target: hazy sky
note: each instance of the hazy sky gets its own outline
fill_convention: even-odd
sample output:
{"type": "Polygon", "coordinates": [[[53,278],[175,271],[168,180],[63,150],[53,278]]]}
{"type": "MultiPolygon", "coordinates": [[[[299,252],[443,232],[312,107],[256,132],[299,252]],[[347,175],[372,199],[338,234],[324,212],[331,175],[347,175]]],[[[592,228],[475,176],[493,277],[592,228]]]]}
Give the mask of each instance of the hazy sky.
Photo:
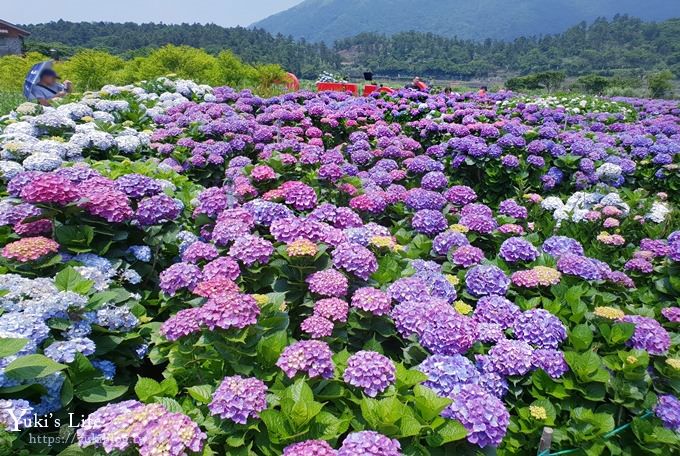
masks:
{"type": "Polygon", "coordinates": [[[0,0],[0,19],[21,24],[45,22],[61,19],[73,21],[97,21],[102,20],[114,22],[132,21],[136,22],[195,23],[214,23],[225,26],[248,25],[271,14],[281,11],[301,2],[301,0],[109,0],[105,1],[97,0],[0,0]]]}

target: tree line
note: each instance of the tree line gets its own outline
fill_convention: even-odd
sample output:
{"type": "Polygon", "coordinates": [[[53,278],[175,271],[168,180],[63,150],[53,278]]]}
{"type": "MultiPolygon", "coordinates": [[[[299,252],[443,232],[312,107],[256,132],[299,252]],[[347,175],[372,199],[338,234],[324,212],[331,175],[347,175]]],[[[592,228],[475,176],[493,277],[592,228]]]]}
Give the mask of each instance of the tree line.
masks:
{"type": "Polygon", "coordinates": [[[81,48],[101,49],[126,59],[144,56],[165,44],[186,45],[201,48],[214,55],[227,48],[247,64],[276,64],[305,78],[314,78],[323,70],[355,74],[368,70],[387,76],[420,74],[429,77],[464,79],[495,76],[520,76],[538,72],[559,71],[568,76],[595,74],[606,76],[635,77],[651,71],[668,71],[680,76],[680,18],[651,24],[629,16],[617,16],[611,20],[599,19],[590,24],[583,22],[560,34],[519,38],[512,41],[485,40],[477,41],[448,38],[429,33],[406,32],[393,35],[363,34],[336,42],[333,46],[296,40],[280,35],[274,36],[260,29],[226,28],[215,25],[183,24],[179,25],[119,23],[76,23],[62,21],[25,26],[33,34],[26,42],[27,49],[46,52],[53,48],[63,55],[71,55],[81,48]]]}

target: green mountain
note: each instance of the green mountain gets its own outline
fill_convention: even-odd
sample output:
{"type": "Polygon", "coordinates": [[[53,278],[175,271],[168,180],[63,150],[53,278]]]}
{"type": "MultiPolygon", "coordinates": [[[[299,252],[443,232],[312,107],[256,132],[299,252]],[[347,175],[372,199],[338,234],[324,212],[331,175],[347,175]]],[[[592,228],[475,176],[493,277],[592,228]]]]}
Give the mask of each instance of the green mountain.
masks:
{"type": "Polygon", "coordinates": [[[478,40],[489,38],[507,40],[519,37],[559,33],[582,21],[591,21],[599,17],[612,17],[618,14],[626,14],[646,20],[662,20],[680,16],[680,0],[433,0],[306,0],[298,5],[253,24],[274,34],[278,33],[308,40],[329,42],[363,33],[371,32],[390,35],[406,31],[426,32],[444,36],[478,40]]]}

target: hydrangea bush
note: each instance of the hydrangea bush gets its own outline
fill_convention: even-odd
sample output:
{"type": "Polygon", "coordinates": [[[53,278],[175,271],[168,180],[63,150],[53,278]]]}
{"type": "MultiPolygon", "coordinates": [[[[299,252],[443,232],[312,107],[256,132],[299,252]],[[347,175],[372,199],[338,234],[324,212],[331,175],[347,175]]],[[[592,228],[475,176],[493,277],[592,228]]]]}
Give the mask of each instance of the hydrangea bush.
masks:
{"type": "Polygon", "coordinates": [[[431,94],[407,90],[361,98],[339,93],[296,92],[266,99],[225,87],[211,88],[180,80],[163,79],[134,86],[108,87],[56,108],[25,107],[0,120],[0,446],[9,454],[263,455],[359,455],[536,454],[543,428],[554,428],[553,449],[592,455],[674,454],[680,450],[680,360],[677,331],[680,320],[680,219],[678,215],[680,110],[676,102],[628,99],[518,97],[512,94],[431,94]],[[36,428],[29,418],[33,416],[50,416],[47,427],[36,428]],[[48,447],[28,435],[61,436],[48,447]]]}

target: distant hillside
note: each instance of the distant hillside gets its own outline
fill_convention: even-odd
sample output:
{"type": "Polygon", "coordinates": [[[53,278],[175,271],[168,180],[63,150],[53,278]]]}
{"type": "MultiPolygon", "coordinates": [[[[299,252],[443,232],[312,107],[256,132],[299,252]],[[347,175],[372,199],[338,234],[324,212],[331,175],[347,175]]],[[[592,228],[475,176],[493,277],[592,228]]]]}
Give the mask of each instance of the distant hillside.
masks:
{"type": "Polygon", "coordinates": [[[599,19],[590,24],[581,23],[561,33],[537,37],[522,37],[511,41],[493,40],[466,40],[445,37],[430,33],[406,32],[391,35],[363,34],[340,40],[332,47],[319,43],[310,43],[272,35],[260,29],[225,28],[214,25],[184,25],[56,22],[26,26],[33,34],[26,42],[28,49],[46,52],[54,47],[67,57],[81,48],[100,48],[127,58],[146,54],[152,49],[169,43],[203,48],[212,53],[230,49],[248,63],[278,63],[288,70],[309,79],[314,79],[324,70],[356,75],[368,70],[381,75],[419,75],[432,77],[461,79],[522,74],[551,70],[561,70],[572,76],[595,72],[605,74],[627,74],[637,77],[645,72],[669,69],[680,77],[680,19],[651,23],[625,16],[618,16],[612,20],[599,19]]]}
{"type": "Polygon", "coordinates": [[[301,4],[253,24],[275,34],[279,33],[312,41],[322,41],[329,42],[367,32],[372,32],[389,35],[406,31],[426,32],[449,37],[480,40],[488,38],[506,40],[527,36],[559,33],[582,21],[591,21],[599,17],[612,17],[617,14],[626,14],[646,20],[662,20],[680,16],[680,0],[675,0],[341,0],[305,0],[301,4]]]}
{"type": "Polygon", "coordinates": [[[462,79],[555,70],[562,71],[571,76],[593,73],[639,77],[645,72],[668,69],[680,77],[680,18],[656,23],[647,23],[635,18],[619,16],[610,21],[599,19],[588,25],[582,23],[559,34],[529,38],[518,38],[512,41],[477,41],[446,38],[432,34],[405,32],[389,36],[370,34],[364,34],[338,41],[334,48],[343,58],[345,68],[353,73],[369,70],[382,75],[422,75],[440,78],[462,79]]]}

